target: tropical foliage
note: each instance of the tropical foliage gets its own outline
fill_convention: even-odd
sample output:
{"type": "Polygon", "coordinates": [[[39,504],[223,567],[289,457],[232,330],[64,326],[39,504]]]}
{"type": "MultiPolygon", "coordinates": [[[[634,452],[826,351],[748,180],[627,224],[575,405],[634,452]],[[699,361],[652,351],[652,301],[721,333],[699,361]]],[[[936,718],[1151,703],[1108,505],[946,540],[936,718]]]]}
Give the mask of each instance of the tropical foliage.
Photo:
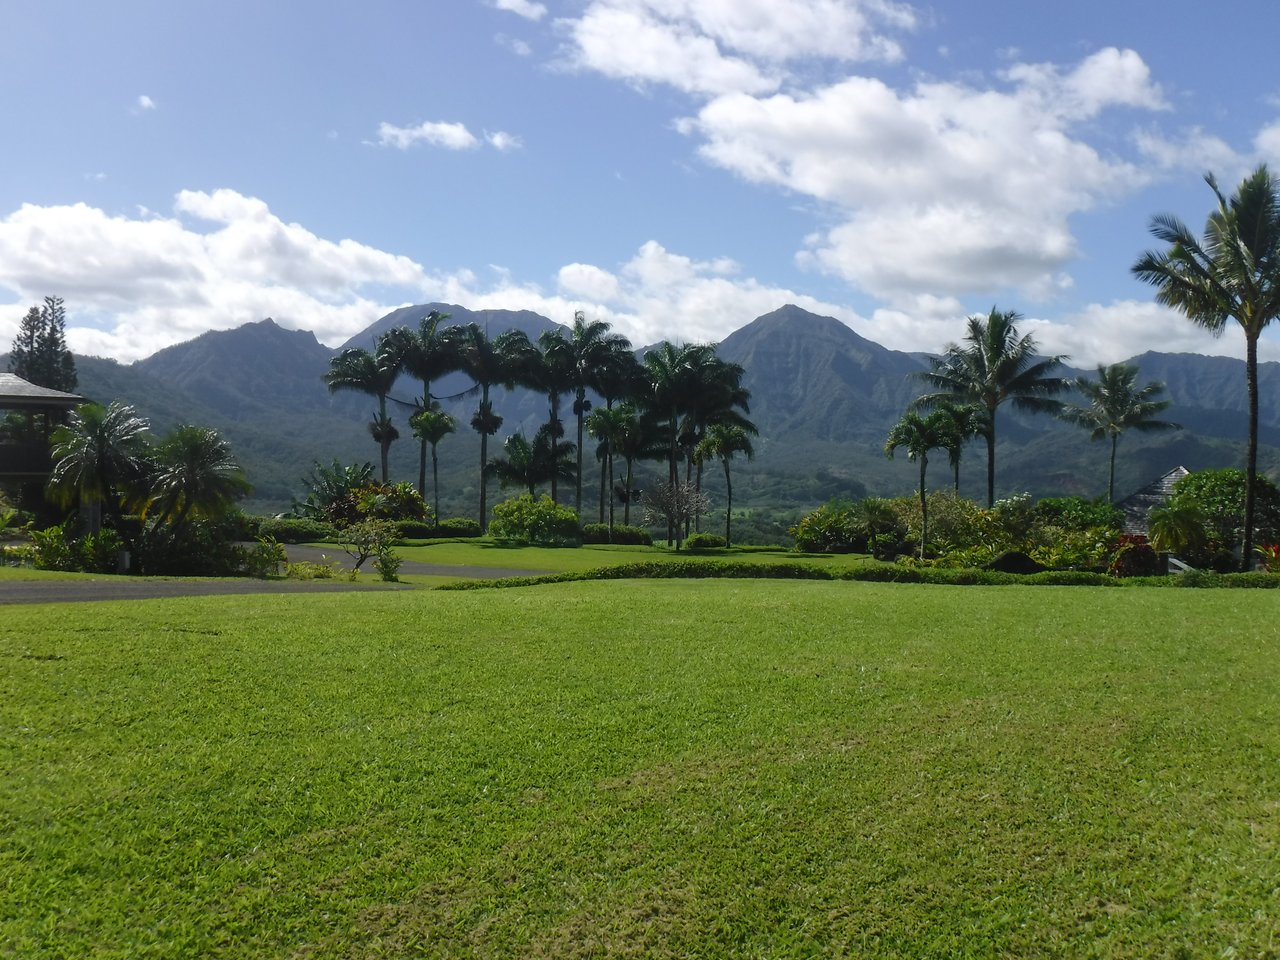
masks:
{"type": "Polygon", "coordinates": [[[1217,208],[1209,215],[1201,238],[1197,238],[1179,218],[1161,214],[1152,219],[1150,231],[1166,247],[1145,253],[1132,268],[1134,275],[1156,288],[1156,301],[1182,312],[1191,322],[1219,335],[1233,319],[1245,337],[1248,416],[1248,439],[1242,525],[1243,565],[1247,568],[1254,560],[1258,430],[1258,341],[1264,329],[1280,316],[1280,186],[1264,164],[1247,177],[1229,198],[1223,195],[1212,173],[1205,178],[1217,201],[1217,208]]]}

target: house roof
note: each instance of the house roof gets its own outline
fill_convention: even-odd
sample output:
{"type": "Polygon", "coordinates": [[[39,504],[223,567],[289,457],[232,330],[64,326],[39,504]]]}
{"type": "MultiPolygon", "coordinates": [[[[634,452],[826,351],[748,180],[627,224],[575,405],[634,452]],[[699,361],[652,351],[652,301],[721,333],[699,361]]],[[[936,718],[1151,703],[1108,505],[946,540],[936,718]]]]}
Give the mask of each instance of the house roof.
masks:
{"type": "Polygon", "coordinates": [[[71,408],[87,402],[83,396],[38,386],[12,373],[0,373],[0,409],[10,409],[32,407],[52,407],[71,408]]]}
{"type": "Polygon", "coordinates": [[[1153,508],[1164,506],[1172,496],[1174,484],[1190,472],[1184,467],[1178,466],[1116,504],[1124,516],[1124,532],[1131,534],[1146,534],[1148,530],[1148,514],[1153,508]]]}

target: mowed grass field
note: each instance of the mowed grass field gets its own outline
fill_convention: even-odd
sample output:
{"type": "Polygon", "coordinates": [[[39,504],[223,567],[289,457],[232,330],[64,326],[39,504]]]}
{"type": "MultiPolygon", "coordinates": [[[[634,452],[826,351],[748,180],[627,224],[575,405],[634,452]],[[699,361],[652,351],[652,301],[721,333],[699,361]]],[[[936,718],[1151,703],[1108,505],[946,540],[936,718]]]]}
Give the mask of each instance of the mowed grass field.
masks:
{"type": "Polygon", "coordinates": [[[1270,591],[956,587],[741,580],[587,582],[498,591],[261,596],[6,608],[0,621],[0,954],[15,957],[1164,957],[1280,957],[1280,609],[1270,591]]]}

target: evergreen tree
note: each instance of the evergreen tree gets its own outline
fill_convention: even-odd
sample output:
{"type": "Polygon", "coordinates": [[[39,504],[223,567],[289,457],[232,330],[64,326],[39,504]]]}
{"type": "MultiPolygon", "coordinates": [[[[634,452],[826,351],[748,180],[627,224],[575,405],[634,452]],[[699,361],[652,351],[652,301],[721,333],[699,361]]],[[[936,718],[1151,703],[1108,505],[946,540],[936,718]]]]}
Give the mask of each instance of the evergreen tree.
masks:
{"type": "Polygon", "coordinates": [[[65,337],[65,306],[61,297],[45,297],[43,306],[31,308],[21,323],[10,352],[9,370],[35,385],[66,392],[74,392],[78,383],[74,359],[67,347],[65,337]]]}

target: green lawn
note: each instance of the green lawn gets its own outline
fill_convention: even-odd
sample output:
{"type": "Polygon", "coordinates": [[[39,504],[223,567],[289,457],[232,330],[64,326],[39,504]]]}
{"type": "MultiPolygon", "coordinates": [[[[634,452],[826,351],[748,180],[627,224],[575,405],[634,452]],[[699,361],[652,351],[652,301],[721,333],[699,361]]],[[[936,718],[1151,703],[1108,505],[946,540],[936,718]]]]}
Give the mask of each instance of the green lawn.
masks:
{"type": "Polygon", "coordinates": [[[264,596],[5,608],[0,634],[0,955],[19,957],[735,956],[740,957],[1280,957],[1280,628],[1271,591],[947,587],[739,580],[585,582],[506,591],[264,596]]]}

